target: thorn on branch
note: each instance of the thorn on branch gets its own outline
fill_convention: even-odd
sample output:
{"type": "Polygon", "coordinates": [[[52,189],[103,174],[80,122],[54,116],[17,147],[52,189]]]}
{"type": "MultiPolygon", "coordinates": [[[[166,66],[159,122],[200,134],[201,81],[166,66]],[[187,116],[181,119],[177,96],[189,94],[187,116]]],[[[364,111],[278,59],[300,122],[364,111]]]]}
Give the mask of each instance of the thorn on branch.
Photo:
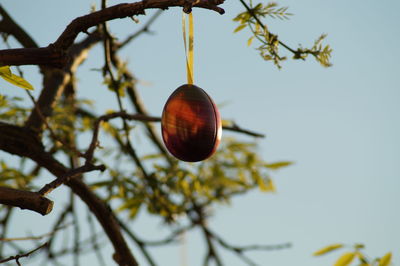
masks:
{"type": "Polygon", "coordinates": [[[137,24],[140,22],[136,17],[132,16],[130,17],[132,21],[133,21],[137,24]]]}

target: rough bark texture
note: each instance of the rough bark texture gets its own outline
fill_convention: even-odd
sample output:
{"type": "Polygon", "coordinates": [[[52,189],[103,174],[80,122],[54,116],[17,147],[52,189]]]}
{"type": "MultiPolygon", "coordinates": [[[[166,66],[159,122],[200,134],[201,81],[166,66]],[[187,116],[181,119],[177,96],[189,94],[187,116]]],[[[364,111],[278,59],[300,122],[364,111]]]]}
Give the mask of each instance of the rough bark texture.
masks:
{"type": "Polygon", "coordinates": [[[190,12],[192,7],[198,7],[213,10],[223,15],[224,10],[217,6],[223,3],[223,0],[199,0],[194,2],[186,0],[147,0],[139,2],[120,4],[109,7],[77,18],[72,21],[54,43],[45,48],[37,48],[9,49],[0,51],[0,65],[27,65],[31,64],[38,65],[45,65],[59,67],[63,67],[69,60],[67,51],[73,44],[79,33],[86,32],[90,28],[99,25],[104,22],[120,18],[124,18],[144,14],[146,9],[166,9],[179,6],[183,8],[185,12],[190,12]]]}
{"type": "MultiPolygon", "coordinates": [[[[184,0],[146,0],[139,2],[115,5],[74,19],[59,36],[55,42],[45,47],[38,47],[34,40],[14,21],[0,5],[0,14],[2,18],[0,22],[0,31],[14,36],[25,48],[0,50],[0,65],[39,65],[43,78],[43,87],[37,102],[24,126],[18,126],[0,122],[0,150],[21,157],[25,157],[30,159],[59,179],[66,175],[70,169],[65,166],[50,153],[46,151],[41,139],[41,135],[46,119],[51,116],[55,101],[69,83],[76,69],[84,60],[88,49],[102,38],[96,32],[92,33],[81,43],[74,43],[79,33],[83,32],[87,33],[88,29],[114,19],[130,17],[144,13],[146,9],[166,9],[177,6],[183,7],[185,12],[190,12],[192,7],[198,7],[213,10],[221,14],[225,11],[217,5],[223,4],[223,0],[200,0],[196,1],[184,0]]],[[[74,194],[78,195],[96,217],[103,228],[114,248],[114,260],[120,265],[138,265],[127,244],[121,232],[120,227],[108,205],[104,202],[79,178],[72,178],[65,184],[70,187],[74,194]]],[[[0,203],[26,208],[33,209],[44,215],[51,211],[52,202],[35,192],[14,191],[0,187],[0,203]],[[33,200],[35,206],[31,207],[33,200]]],[[[139,109],[139,114],[144,115],[146,111],[139,109]]]]}
{"type": "MultiPolygon", "coordinates": [[[[53,158],[53,156],[45,151],[43,146],[32,130],[25,128],[0,122],[0,149],[9,153],[22,157],[28,157],[57,177],[60,178],[67,173],[69,169],[53,158]]],[[[107,204],[100,200],[92,190],[79,179],[72,179],[67,184],[73,191],[77,195],[82,199],[94,214],[106,233],[113,245],[115,251],[114,258],[119,265],[138,265],[122,235],[120,228],[111,211],[107,204]]]]}
{"type": "Polygon", "coordinates": [[[50,213],[53,207],[53,202],[46,198],[35,192],[25,191],[9,188],[4,187],[0,187],[0,204],[3,204],[11,206],[18,207],[22,209],[28,209],[34,211],[43,215],[50,213]]]}

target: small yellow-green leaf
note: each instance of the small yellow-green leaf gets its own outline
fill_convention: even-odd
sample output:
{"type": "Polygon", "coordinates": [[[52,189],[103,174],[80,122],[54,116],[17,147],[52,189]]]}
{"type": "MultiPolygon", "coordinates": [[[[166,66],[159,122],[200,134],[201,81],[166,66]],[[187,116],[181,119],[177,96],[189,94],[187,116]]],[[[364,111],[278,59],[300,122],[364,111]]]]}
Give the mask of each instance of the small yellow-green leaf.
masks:
{"type": "Polygon", "coordinates": [[[350,264],[353,260],[356,254],[357,253],[351,252],[346,252],[338,259],[334,265],[335,266],[345,266],[350,265],[350,264]]]}
{"type": "Polygon", "coordinates": [[[242,24],[238,26],[234,31],[234,33],[238,32],[246,27],[246,24],[242,24]]]}
{"type": "Polygon", "coordinates": [[[222,119],[221,123],[223,127],[226,126],[232,126],[232,124],[233,124],[231,120],[222,119]]]}
{"type": "Polygon", "coordinates": [[[265,168],[266,167],[272,170],[276,170],[280,168],[288,166],[292,164],[293,164],[293,162],[287,161],[282,161],[273,163],[265,164],[265,168]]]}
{"type": "Polygon", "coordinates": [[[392,252],[389,252],[383,256],[379,261],[379,266],[386,266],[390,265],[391,261],[392,254],[390,253],[392,252]]]}
{"type": "Polygon", "coordinates": [[[249,38],[247,42],[247,45],[250,46],[251,45],[254,38],[254,36],[253,36],[249,38]]]}
{"type": "Polygon", "coordinates": [[[356,251],[356,256],[359,258],[360,264],[359,266],[370,266],[370,265],[367,258],[365,256],[362,252],[358,251],[356,251]]]}
{"type": "Polygon", "coordinates": [[[272,180],[270,179],[269,178],[266,184],[266,193],[267,191],[270,192],[275,192],[276,190],[275,186],[272,180]]]}
{"type": "Polygon", "coordinates": [[[31,90],[33,90],[34,89],[32,85],[27,81],[21,77],[18,76],[11,73],[11,75],[0,75],[3,79],[14,85],[15,85],[24,89],[31,90]]]}
{"type": "Polygon", "coordinates": [[[360,243],[356,243],[354,246],[354,248],[358,250],[361,249],[365,248],[365,245],[360,243]]]}
{"type": "Polygon", "coordinates": [[[3,66],[1,67],[0,68],[0,76],[7,75],[7,76],[11,76],[12,73],[10,67],[8,66],[3,66]]]}
{"type": "Polygon", "coordinates": [[[314,256],[319,256],[327,253],[340,248],[343,247],[343,244],[333,244],[328,246],[327,246],[313,253],[314,256]]]}
{"type": "Polygon", "coordinates": [[[261,178],[257,178],[256,180],[259,187],[261,191],[265,192],[268,191],[268,187],[265,183],[263,179],[260,177],[261,178]]]}

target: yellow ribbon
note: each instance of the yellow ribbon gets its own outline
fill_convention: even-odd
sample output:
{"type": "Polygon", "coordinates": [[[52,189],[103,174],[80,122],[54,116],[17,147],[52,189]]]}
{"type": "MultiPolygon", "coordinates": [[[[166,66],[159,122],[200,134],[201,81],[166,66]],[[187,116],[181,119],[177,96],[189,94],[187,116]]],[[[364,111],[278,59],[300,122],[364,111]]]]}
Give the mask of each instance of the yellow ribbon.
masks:
{"type": "Polygon", "coordinates": [[[189,15],[189,36],[188,45],[189,49],[187,49],[187,43],[186,22],[186,15],[183,11],[182,21],[183,31],[183,35],[185,51],[186,60],[187,78],[187,83],[189,84],[193,84],[194,82],[194,76],[193,71],[194,71],[193,67],[194,63],[193,46],[194,35],[193,16],[191,12],[189,15]]]}

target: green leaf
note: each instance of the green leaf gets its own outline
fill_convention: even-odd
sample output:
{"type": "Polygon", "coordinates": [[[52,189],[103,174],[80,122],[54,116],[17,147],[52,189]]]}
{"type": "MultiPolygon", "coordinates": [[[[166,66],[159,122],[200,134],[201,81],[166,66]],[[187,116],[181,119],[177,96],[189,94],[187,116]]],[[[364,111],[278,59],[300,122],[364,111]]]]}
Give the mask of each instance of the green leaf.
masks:
{"type": "Polygon", "coordinates": [[[368,260],[363,253],[362,253],[358,251],[357,250],[356,254],[359,259],[360,263],[360,265],[358,266],[371,266],[368,261],[368,260]]]}
{"type": "Polygon", "coordinates": [[[365,247],[365,245],[360,243],[358,243],[354,245],[354,248],[358,250],[360,249],[364,249],[365,247]]]}
{"type": "Polygon", "coordinates": [[[272,180],[270,179],[269,178],[266,182],[266,187],[265,192],[275,192],[276,190],[275,186],[272,180]]]}
{"type": "Polygon", "coordinates": [[[21,77],[13,74],[12,73],[9,66],[3,66],[5,67],[0,67],[0,75],[3,79],[12,84],[27,90],[32,90],[34,89],[32,85],[27,81],[21,77]]]}
{"type": "Polygon", "coordinates": [[[387,254],[382,257],[379,261],[379,266],[389,266],[391,262],[391,258],[392,256],[391,252],[388,252],[387,254]]]}
{"type": "Polygon", "coordinates": [[[12,74],[11,70],[9,66],[3,66],[1,67],[0,68],[0,76],[7,75],[7,76],[11,76],[12,74]]]}
{"type": "Polygon", "coordinates": [[[272,170],[276,170],[280,168],[288,166],[292,164],[293,164],[293,162],[287,161],[281,161],[279,162],[271,163],[263,165],[265,166],[265,167],[270,169],[272,170]]]}
{"type": "Polygon", "coordinates": [[[338,259],[334,265],[335,266],[345,266],[350,265],[350,264],[353,260],[356,254],[357,253],[351,252],[346,252],[338,259]]]}
{"type": "Polygon", "coordinates": [[[333,244],[328,246],[327,246],[313,253],[314,256],[319,256],[327,253],[340,248],[343,247],[343,244],[333,244]]]}
{"type": "Polygon", "coordinates": [[[246,27],[246,24],[242,24],[238,26],[234,31],[234,33],[238,32],[246,27]]]}
{"type": "Polygon", "coordinates": [[[247,45],[250,46],[251,45],[254,38],[254,36],[253,36],[249,38],[247,42],[247,45]]]}

